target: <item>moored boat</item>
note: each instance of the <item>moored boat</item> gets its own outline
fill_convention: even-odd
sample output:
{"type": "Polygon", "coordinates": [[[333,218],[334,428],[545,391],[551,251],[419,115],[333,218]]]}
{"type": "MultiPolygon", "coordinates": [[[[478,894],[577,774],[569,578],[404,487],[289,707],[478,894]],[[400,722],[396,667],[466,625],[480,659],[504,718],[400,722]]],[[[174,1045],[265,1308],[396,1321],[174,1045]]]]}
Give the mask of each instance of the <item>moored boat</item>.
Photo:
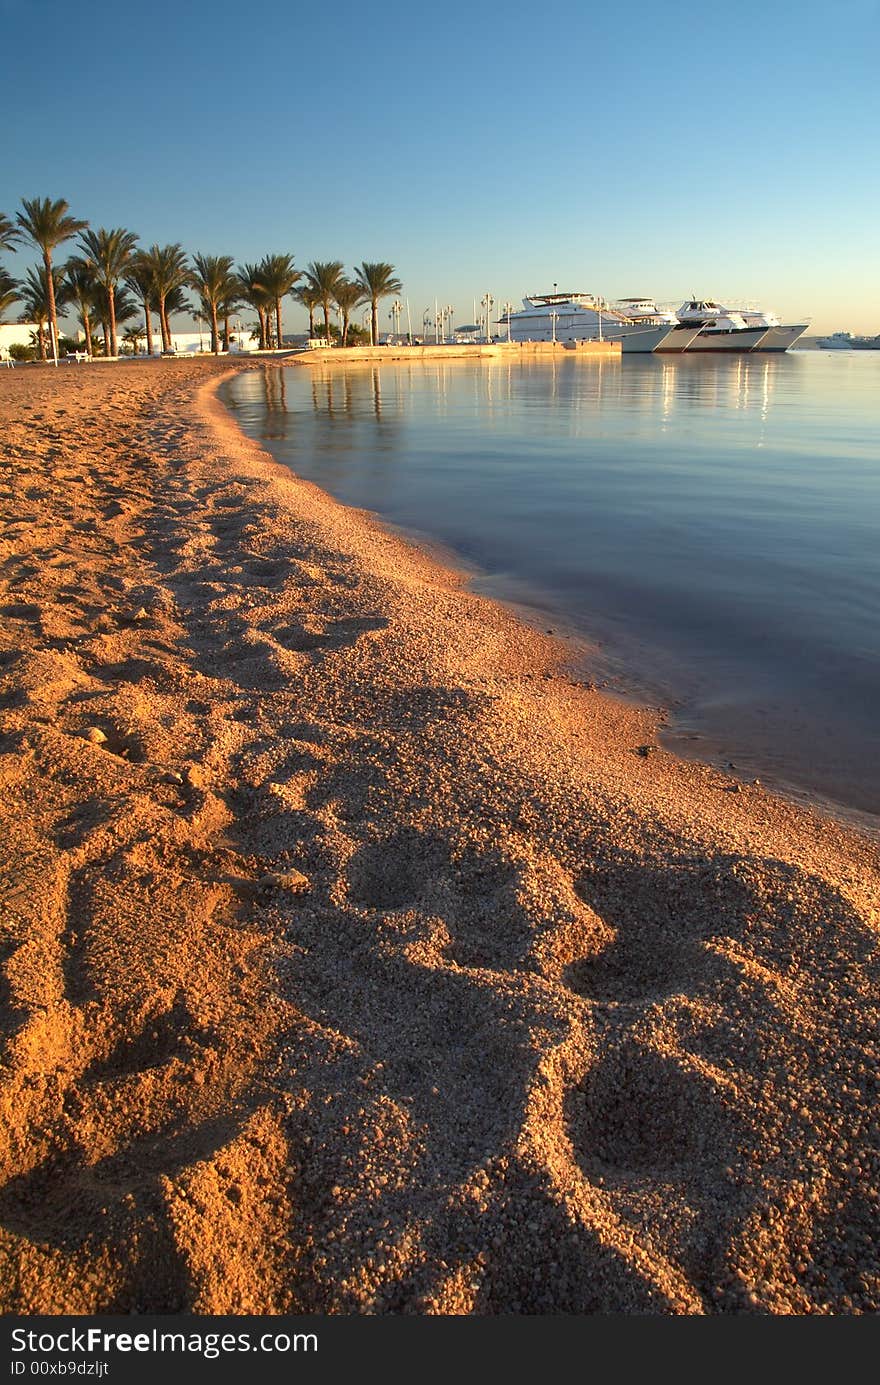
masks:
{"type": "Polygon", "coordinates": [[[852,348],[854,338],[849,332],[839,331],[828,336],[817,338],[817,346],[823,349],[835,350],[852,348]]]}
{"type": "Polygon", "coordinates": [[[807,331],[808,323],[794,324],[783,324],[776,314],[751,304],[745,305],[736,305],[728,302],[725,309],[728,313],[732,311],[741,317],[746,326],[752,328],[762,326],[767,329],[766,334],[754,349],[758,351],[786,351],[807,331]]]}
{"type": "Polygon", "coordinates": [[[522,308],[499,319],[499,326],[507,329],[510,340],[521,342],[540,342],[586,340],[598,335],[598,306],[592,295],[577,293],[553,294],[524,296],[522,308]]]}
{"type": "Polygon", "coordinates": [[[613,305],[592,294],[554,292],[550,294],[534,294],[523,298],[523,308],[499,319],[499,327],[509,330],[510,340],[520,342],[554,342],[563,344],[590,340],[623,341],[628,334],[659,326],[675,328],[678,321],[671,312],[658,310],[652,300],[621,300],[613,305]]]}
{"type": "Polygon", "coordinates": [[[862,336],[855,336],[849,332],[839,331],[828,336],[817,338],[817,346],[822,349],[833,350],[880,350],[880,335],[874,337],[862,336]]]}
{"type": "Polygon", "coordinates": [[[782,324],[777,316],[753,305],[736,309],[711,300],[688,300],[676,311],[658,306],[653,298],[638,296],[623,297],[611,303],[592,294],[557,292],[525,296],[522,308],[499,319],[499,326],[507,331],[511,341],[571,344],[580,341],[619,341],[624,352],[710,351],[717,352],[785,351],[805,332],[807,324],[782,324]]]}
{"type": "Polygon", "coordinates": [[[626,353],[646,353],[650,352],[663,353],[680,353],[689,349],[701,331],[700,327],[687,327],[677,322],[639,328],[624,335],[621,339],[621,350],[626,353]]]}
{"type": "Polygon", "coordinates": [[[779,324],[770,327],[766,335],[754,349],[760,352],[772,351],[783,352],[789,349],[803,334],[807,329],[808,324],[787,325],[779,324]]]}
{"type": "Polygon", "coordinates": [[[628,352],[682,352],[688,349],[699,334],[700,328],[682,324],[671,309],[658,307],[653,298],[632,296],[615,300],[614,308],[626,318],[629,326],[621,338],[622,350],[628,352]]]}
{"type": "Polygon", "coordinates": [[[765,325],[749,327],[742,315],[711,300],[698,300],[692,299],[684,303],[675,316],[683,325],[700,329],[697,336],[687,349],[694,351],[750,352],[757,347],[769,330],[765,325]]]}

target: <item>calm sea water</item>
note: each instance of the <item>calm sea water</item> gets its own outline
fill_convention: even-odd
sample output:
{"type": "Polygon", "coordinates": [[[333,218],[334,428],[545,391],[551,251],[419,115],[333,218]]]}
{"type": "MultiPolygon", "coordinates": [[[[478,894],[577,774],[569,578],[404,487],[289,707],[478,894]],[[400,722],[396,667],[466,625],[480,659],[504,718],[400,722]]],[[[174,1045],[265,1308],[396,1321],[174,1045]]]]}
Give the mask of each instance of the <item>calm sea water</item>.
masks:
{"type": "Polygon", "coordinates": [[[270,368],[235,378],[225,395],[242,427],[289,467],[342,499],[443,543],[473,567],[477,588],[525,604],[598,643],[613,686],[637,689],[669,706],[676,747],[853,809],[880,813],[880,353],[793,353],[771,357],[577,359],[571,352],[552,362],[449,362],[326,370],[270,368]]]}

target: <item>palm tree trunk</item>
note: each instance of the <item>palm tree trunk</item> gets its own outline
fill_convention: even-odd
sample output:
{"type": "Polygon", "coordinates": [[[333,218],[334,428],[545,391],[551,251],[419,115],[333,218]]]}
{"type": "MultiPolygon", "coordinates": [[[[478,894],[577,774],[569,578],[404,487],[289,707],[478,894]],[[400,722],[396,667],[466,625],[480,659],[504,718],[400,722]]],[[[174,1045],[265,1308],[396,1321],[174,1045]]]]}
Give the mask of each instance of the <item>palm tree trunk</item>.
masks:
{"type": "Polygon", "coordinates": [[[109,348],[110,344],[110,340],[109,327],[106,319],[102,319],[102,329],[104,356],[109,357],[110,352],[109,348]]]}
{"type": "Polygon", "coordinates": [[[224,314],[224,330],[223,334],[224,350],[229,351],[230,332],[229,327],[229,314],[224,314]]]}
{"type": "Polygon", "coordinates": [[[117,330],[115,310],[115,287],[109,283],[107,287],[108,297],[108,303],[110,334],[111,355],[115,358],[118,356],[118,347],[117,330]]]}
{"type": "Polygon", "coordinates": [[[86,348],[89,356],[93,355],[92,344],[92,339],[90,318],[87,308],[82,308],[82,323],[85,336],[86,348]]]}
{"type": "Polygon", "coordinates": [[[374,346],[378,345],[378,300],[374,299],[371,302],[371,344],[374,346]]]}
{"type": "Polygon", "coordinates": [[[41,362],[46,362],[47,358],[45,338],[42,321],[38,321],[38,341],[40,358],[41,362]]]}
{"type": "Polygon", "coordinates": [[[278,350],[282,348],[282,319],[281,298],[277,296],[275,305],[276,319],[277,341],[278,350]]]}
{"type": "Polygon", "coordinates": [[[151,319],[149,306],[145,298],[144,305],[146,340],[146,354],[152,357],[152,340],[151,319]]]}
{"type": "Polygon", "coordinates": [[[349,328],[349,314],[343,309],[343,320],[342,343],[343,348],[347,346],[347,340],[349,328]]]}
{"type": "Polygon", "coordinates": [[[325,299],[323,302],[324,320],[324,333],[329,343],[332,340],[330,335],[329,312],[329,300],[325,299]]]}
{"type": "Polygon", "coordinates": [[[212,351],[215,355],[219,354],[219,343],[218,320],[216,305],[211,303],[211,333],[212,351]]]}
{"type": "Polygon", "coordinates": [[[51,339],[55,344],[55,350],[57,351],[58,334],[57,329],[57,317],[53,277],[52,272],[51,256],[48,251],[44,251],[44,262],[49,312],[49,321],[51,329],[51,339]]]}
{"type": "Polygon", "coordinates": [[[170,336],[165,305],[166,296],[164,293],[160,296],[159,303],[160,331],[163,351],[164,352],[170,349],[170,336]]]}

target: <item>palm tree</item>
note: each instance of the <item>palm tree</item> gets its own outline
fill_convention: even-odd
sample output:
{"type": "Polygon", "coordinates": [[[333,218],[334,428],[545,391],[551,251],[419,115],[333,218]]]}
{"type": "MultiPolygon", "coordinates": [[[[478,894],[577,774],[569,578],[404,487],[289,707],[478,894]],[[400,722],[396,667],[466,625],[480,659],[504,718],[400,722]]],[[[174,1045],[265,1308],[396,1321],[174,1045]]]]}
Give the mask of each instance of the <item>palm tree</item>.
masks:
{"type": "Polygon", "coordinates": [[[259,266],[262,283],[270,300],[274,303],[276,328],[276,342],[278,347],[282,347],[282,320],[281,301],[294,287],[301,277],[300,272],[294,268],[293,257],[287,254],[266,255],[259,266]]]}
{"type": "Polygon", "coordinates": [[[264,283],[260,265],[246,263],[239,267],[237,276],[241,295],[245,303],[254,308],[258,315],[259,323],[259,350],[265,350],[268,342],[268,319],[271,303],[269,295],[264,283]]]}
{"type": "Polygon", "coordinates": [[[70,301],[76,304],[82,325],[88,354],[93,355],[91,323],[92,315],[97,310],[97,295],[98,285],[92,269],[86,260],[72,256],[65,265],[65,277],[69,292],[70,301]]]}
{"type": "MultiPolygon", "coordinates": [[[[35,322],[37,326],[37,340],[41,361],[47,361],[46,328],[51,322],[51,311],[56,304],[63,307],[69,293],[64,280],[64,271],[58,267],[53,268],[48,276],[43,267],[30,267],[21,286],[22,291],[19,296],[24,306],[22,321],[35,322]]],[[[54,339],[56,349],[58,339],[56,335],[54,339]]]]}
{"type": "MultiPolygon", "coordinates": [[[[138,356],[140,349],[140,343],[144,336],[143,330],[138,326],[127,328],[124,334],[124,341],[129,345],[132,356],[138,356]]],[[[152,354],[149,350],[147,354],[152,354]]]]}
{"type": "Polygon", "coordinates": [[[150,265],[154,280],[154,295],[158,310],[163,351],[170,350],[171,340],[168,320],[170,310],[168,304],[169,295],[184,288],[189,283],[190,269],[186,254],[179,242],[161,247],[156,244],[141,252],[139,257],[150,265]]]}
{"type": "Polygon", "coordinates": [[[306,308],[309,316],[309,338],[314,337],[314,312],[321,302],[321,296],[311,284],[307,282],[293,290],[290,295],[293,300],[306,308]]]}
{"type": "MultiPolygon", "coordinates": [[[[150,311],[152,304],[156,301],[155,282],[152,264],[144,252],[134,255],[126,272],[124,281],[127,287],[139,297],[143,307],[146,342],[146,354],[152,357],[152,331],[150,311]]],[[[125,336],[130,339],[133,328],[125,336]]]]}
{"type": "MultiPolygon", "coordinates": [[[[127,322],[139,315],[140,307],[138,301],[124,284],[120,284],[114,290],[114,310],[117,327],[121,327],[127,322]]],[[[99,295],[103,298],[106,310],[109,306],[109,293],[103,286],[99,286],[99,295]]]]}
{"type": "Polygon", "coordinates": [[[110,353],[114,358],[118,353],[116,297],[117,285],[130,266],[137,243],[138,236],[122,228],[108,229],[102,228],[97,231],[87,231],[80,237],[80,244],[106,296],[108,316],[110,353]]]}
{"type": "Polygon", "coordinates": [[[12,250],[20,238],[20,232],[17,226],[4,214],[0,212],[0,250],[12,250]]]}
{"type": "Polygon", "coordinates": [[[375,346],[378,342],[378,303],[381,298],[401,293],[403,289],[402,283],[395,275],[393,265],[383,262],[363,262],[355,271],[356,279],[363,291],[365,300],[371,303],[371,344],[375,346]]]}
{"type": "Polygon", "coordinates": [[[19,283],[0,266],[0,322],[2,322],[4,313],[8,311],[12,304],[20,300],[18,292],[19,283]]]}
{"type": "MultiPolygon", "coordinates": [[[[194,316],[196,311],[193,306],[186,298],[182,288],[173,288],[166,294],[164,309],[167,323],[172,315],[184,314],[194,316]]],[[[168,337],[169,345],[169,351],[172,344],[169,325],[168,337]]]]}
{"type": "Polygon", "coordinates": [[[341,344],[344,348],[347,344],[351,313],[361,304],[366,301],[363,287],[359,283],[346,279],[341,279],[337,286],[334,297],[337,305],[342,312],[342,328],[341,344]]]}
{"type": "Polygon", "coordinates": [[[232,295],[237,287],[232,269],[233,261],[230,256],[210,256],[196,253],[193,257],[194,270],[190,279],[191,285],[199,295],[204,314],[211,324],[211,349],[214,354],[219,354],[218,314],[224,301],[232,295]]]}
{"type": "Polygon", "coordinates": [[[118,329],[138,314],[138,304],[126,287],[122,284],[115,286],[113,300],[113,314],[116,331],[117,353],[112,352],[113,333],[111,329],[109,292],[105,286],[99,282],[95,292],[96,312],[102,325],[104,344],[104,355],[118,354],[118,329]]]}
{"type": "Polygon", "coordinates": [[[323,309],[325,324],[325,335],[330,338],[330,325],[329,321],[330,303],[335,297],[336,289],[343,276],[343,262],[334,261],[332,262],[311,262],[306,272],[307,283],[313,288],[323,309]]]}
{"type": "Polygon", "coordinates": [[[49,321],[56,346],[58,341],[57,312],[55,297],[55,279],[52,268],[52,254],[57,247],[85,229],[89,223],[78,219],[69,214],[69,204],[63,199],[55,200],[34,198],[30,200],[22,199],[23,211],[17,214],[16,219],[21,232],[42,252],[45,280],[48,290],[49,321]]]}
{"type": "Polygon", "coordinates": [[[218,318],[223,320],[223,330],[222,337],[224,350],[229,351],[230,331],[229,319],[231,315],[239,310],[242,304],[241,287],[237,276],[233,273],[230,277],[228,289],[221,297],[217,305],[218,318]]]}
{"type": "Polygon", "coordinates": [[[21,284],[20,300],[24,307],[19,321],[37,323],[36,339],[41,361],[47,361],[45,327],[49,320],[49,304],[44,269],[35,267],[29,267],[21,284]]]}

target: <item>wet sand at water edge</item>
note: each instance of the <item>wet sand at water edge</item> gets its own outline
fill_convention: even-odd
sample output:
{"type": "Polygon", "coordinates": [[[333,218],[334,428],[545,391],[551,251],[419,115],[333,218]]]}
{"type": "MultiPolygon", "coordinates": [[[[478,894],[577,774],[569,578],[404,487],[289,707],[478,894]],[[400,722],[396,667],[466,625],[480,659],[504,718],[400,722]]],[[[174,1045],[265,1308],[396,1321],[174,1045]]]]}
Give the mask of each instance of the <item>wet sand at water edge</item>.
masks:
{"type": "Polygon", "coordinates": [[[612,701],[570,673],[567,648],[467,590],[459,574],[280,468],[238,431],[213,394],[227,363],[168,361],[3,372],[0,541],[0,1109],[0,1301],[5,1312],[384,1313],[848,1313],[878,1310],[878,841],[656,746],[658,713],[612,701]]]}

